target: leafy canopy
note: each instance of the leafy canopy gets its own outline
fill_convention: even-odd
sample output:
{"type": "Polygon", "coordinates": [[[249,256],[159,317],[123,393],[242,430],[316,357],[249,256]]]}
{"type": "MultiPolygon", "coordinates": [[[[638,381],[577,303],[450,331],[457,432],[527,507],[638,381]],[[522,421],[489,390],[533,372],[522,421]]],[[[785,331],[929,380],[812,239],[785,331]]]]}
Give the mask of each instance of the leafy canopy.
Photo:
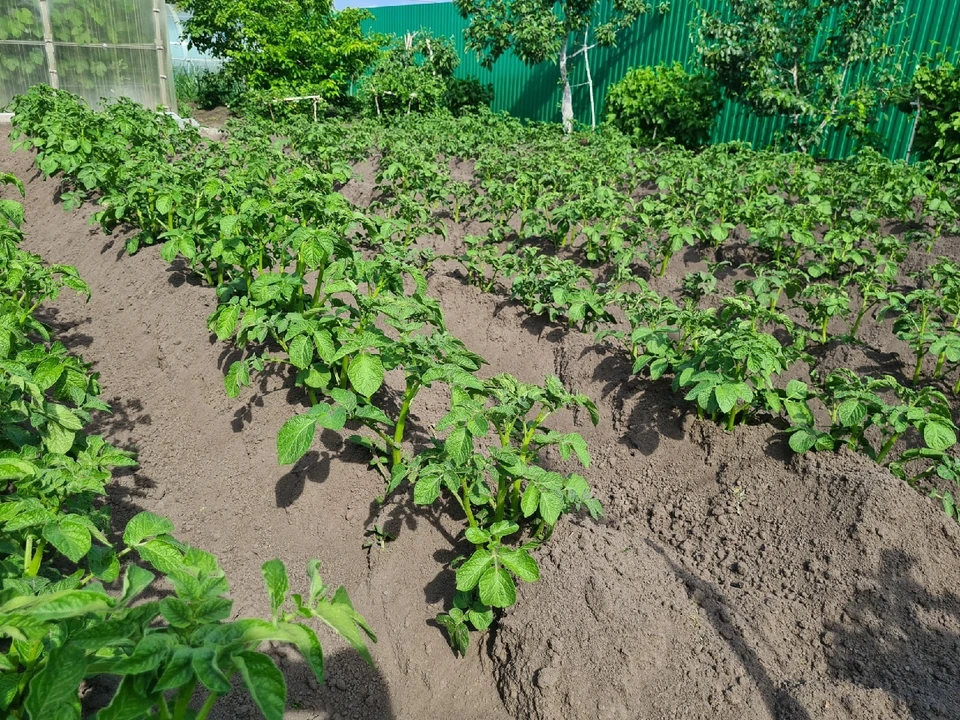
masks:
{"type": "Polygon", "coordinates": [[[507,51],[512,49],[521,60],[528,64],[536,64],[556,57],[571,33],[583,31],[592,24],[598,44],[614,45],[617,32],[633,24],[640,16],[651,9],[651,5],[643,0],[614,0],[609,18],[599,24],[598,5],[594,0],[566,0],[556,3],[549,0],[454,0],[454,4],[462,16],[471,20],[466,35],[468,46],[480,54],[485,67],[489,67],[507,51]]]}
{"type": "Polygon", "coordinates": [[[371,17],[369,11],[353,8],[334,12],[331,0],[182,0],[178,5],[193,16],[184,25],[192,46],[229,62],[230,69],[253,90],[270,90],[277,94],[317,94],[330,101],[345,95],[351,79],[361,74],[376,58],[379,52],[379,37],[363,35],[360,22],[371,17]]]}
{"type": "Polygon", "coordinates": [[[718,75],[718,81],[732,97],[743,102],[760,115],[782,115],[791,121],[784,139],[805,152],[822,139],[827,129],[847,129],[860,138],[869,135],[869,127],[895,80],[897,48],[884,41],[903,8],[903,0],[730,0],[720,12],[699,11],[699,22],[694,33],[701,64],[718,75]]]}
{"type": "Polygon", "coordinates": [[[919,113],[912,147],[922,158],[948,164],[955,168],[960,159],[960,68],[948,60],[943,53],[922,59],[908,85],[901,89],[898,107],[906,113],[919,113]]]}

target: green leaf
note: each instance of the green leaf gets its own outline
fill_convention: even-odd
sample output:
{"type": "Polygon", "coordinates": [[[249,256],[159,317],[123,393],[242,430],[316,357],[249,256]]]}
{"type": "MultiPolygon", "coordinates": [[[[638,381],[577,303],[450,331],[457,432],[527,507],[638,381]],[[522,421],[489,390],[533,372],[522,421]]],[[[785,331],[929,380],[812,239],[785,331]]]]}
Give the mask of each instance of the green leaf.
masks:
{"type": "Polygon", "coordinates": [[[932,450],[943,451],[953,446],[957,441],[957,437],[954,429],[945,423],[933,421],[926,423],[923,428],[923,436],[926,446],[932,450]]]}
{"type": "Polygon", "coordinates": [[[215,332],[219,341],[225,341],[233,336],[239,319],[240,309],[239,305],[227,305],[221,309],[217,316],[215,326],[215,332]]]}
{"type": "Polygon", "coordinates": [[[314,340],[318,355],[325,363],[331,363],[336,353],[336,347],[329,331],[324,330],[320,330],[314,333],[314,340]]]}
{"type": "Polygon", "coordinates": [[[262,653],[251,651],[242,651],[233,655],[233,660],[239,670],[246,688],[267,720],[283,720],[286,703],[286,685],[282,674],[271,659],[262,653]]]}
{"type": "Polygon", "coordinates": [[[320,602],[314,609],[314,614],[341,635],[348,643],[354,649],[372,666],[373,660],[361,634],[361,630],[376,643],[376,638],[364,619],[353,607],[345,588],[341,586],[335,591],[332,601],[320,602]]]}
{"type": "Polygon", "coordinates": [[[384,370],[380,356],[363,353],[353,358],[347,369],[347,375],[354,390],[363,397],[369,398],[382,386],[384,379],[384,370]]]}
{"type": "Polygon", "coordinates": [[[797,454],[802,454],[813,448],[817,442],[817,433],[807,428],[799,428],[790,434],[789,441],[790,448],[797,454]]]}
{"type": "Polygon", "coordinates": [[[147,715],[156,705],[158,701],[157,696],[144,694],[141,684],[132,676],[126,676],[121,682],[109,705],[96,715],[96,720],[139,720],[147,715]]]}
{"type": "Polygon", "coordinates": [[[304,335],[298,335],[289,343],[289,355],[291,363],[296,367],[301,369],[305,369],[309,367],[313,360],[313,345],[311,340],[304,335]]]}
{"type": "Polygon", "coordinates": [[[249,369],[246,362],[241,359],[232,363],[224,379],[224,385],[226,393],[229,398],[235,398],[239,396],[241,387],[249,386],[250,382],[250,378],[249,369]]]}
{"type": "Polygon", "coordinates": [[[289,581],[284,563],[278,559],[274,559],[263,564],[262,569],[262,573],[267,590],[270,598],[272,614],[276,617],[280,609],[286,600],[287,594],[290,588],[289,581]]]}
{"type": "Polygon", "coordinates": [[[466,463],[473,453],[473,441],[472,437],[465,427],[456,427],[448,436],[445,441],[444,446],[446,452],[456,463],[461,464],[466,463]]]}
{"type": "Polygon", "coordinates": [[[590,457],[587,444],[583,437],[577,433],[569,433],[562,438],[560,442],[559,449],[563,460],[569,459],[571,452],[575,453],[582,466],[586,468],[590,466],[590,457]]]}
{"type": "Polygon", "coordinates": [[[837,410],[837,416],[843,426],[849,428],[861,425],[867,414],[867,406],[863,403],[856,399],[849,399],[840,404],[837,410]]]}
{"type": "Polygon", "coordinates": [[[52,649],[47,657],[46,664],[29,682],[27,696],[24,707],[29,714],[30,720],[60,720],[63,716],[60,712],[62,705],[72,704],[77,699],[79,687],[86,673],[87,661],[84,650],[69,644],[52,649]]]}
{"type": "Polygon", "coordinates": [[[304,415],[298,415],[288,420],[281,429],[278,435],[277,442],[278,462],[282,465],[287,465],[295,463],[306,454],[312,444],[316,429],[316,421],[311,417],[304,415]]]}
{"type": "Polygon", "coordinates": [[[502,548],[498,551],[497,556],[501,563],[516,575],[526,582],[534,582],[538,580],[540,575],[538,565],[535,559],[525,550],[521,548],[517,549],[512,549],[502,548]]]}
{"type": "Polygon", "coordinates": [[[129,656],[123,657],[110,665],[110,673],[120,675],[135,675],[152,671],[163,663],[170,649],[171,637],[165,634],[154,633],[144,636],[129,656]]]}
{"type": "Polygon", "coordinates": [[[530,517],[539,508],[540,492],[534,483],[529,483],[521,498],[521,507],[524,517],[530,517]]]}
{"type": "Polygon", "coordinates": [[[351,391],[339,388],[332,388],[329,393],[331,398],[343,407],[349,414],[355,411],[357,407],[357,396],[351,391]]]}
{"type": "Polygon", "coordinates": [[[307,410],[306,416],[314,420],[321,427],[336,431],[340,430],[345,426],[347,419],[347,414],[345,408],[341,406],[332,406],[326,403],[321,403],[307,410]]]}
{"type": "Polygon", "coordinates": [[[46,525],[43,530],[43,537],[49,542],[61,553],[75,563],[80,561],[89,551],[91,547],[91,535],[84,523],[71,516],[66,516],[57,523],[46,525]]]}
{"type": "Polygon", "coordinates": [[[168,519],[143,510],[135,516],[128,522],[122,539],[127,546],[136,545],[151,537],[170,534],[174,531],[174,524],[168,519]]]}
{"type": "Polygon", "coordinates": [[[721,384],[716,386],[714,391],[717,403],[720,409],[723,413],[728,414],[736,405],[739,398],[739,389],[738,384],[721,384]]]}
{"type": "Polygon", "coordinates": [[[506,608],[516,604],[516,588],[514,582],[506,568],[488,567],[479,580],[479,595],[481,602],[492,607],[506,608]]]}
{"type": "Polygon", "coordinates": [[[193,623],[193,617],[189,607],[186,602],[176,597],[165,597],[160,602],[160,611],[165,620],[173,627],[178,628],[189,628],[193,623]]]}
{"type": "Polygon", "coordinates": [[[469,631],[462,619],[462,614],[459,618],[454,616],[454,612],[462,612],[453,607],[450,614],[440,614],[436,617],[436,621],[443,626],[446,631],[449,642],[455,653],[464,656],[469,646],[469,631]]]}
{"type": "Polygon", "coordinates": [[[36,467],[31,463],[15,457],[0,457],[0,481],[18,480],[33,476],[36,471],[36,467]]]}
{"type": "Polygon", "coordinates": [[[550,491],[548,492],[541,491],[540,503],[539,504],[540,515],[548,525],[554,525],[565,508],[565,503],[562,496],[559,493],[550,491]]]}
{"type": "Polygon", "coordinates": [[[414,503],[418,505],[429,505],[436,501],[440,496],[440,491],[442,474],[438,472],[420,473],[414,486],[414,503]]]}
{"type": "Polygon", "coordinates": [[[519,525],[513,521],[503,520],[494,523],[488,528],[489,534],[498,539],[517,533],[519,530],[519,525]]]}
{"type": "Polygon", "coordinates": [[[156,685],[157,691],[162,691],[176,689],[187,685],[194,677],[192,662],[193,651],[189,648],[177,647],[174,651],[156,685]]]}
{"type": "Polygon", "coordinates": [[[88,561],[90,570],[99,580],[109,583],[113,582],[120,576],[120,564],[115,551],[111,548],[107,548],[98,546],[92,546],[88,554],[88,561]]]}
{"type": "Polygon", "coordinates": [[[465,536],[468,541],[476,545],[480,545],[488,543],[491,538],[490,533],[477,527],[468,527],[465,532],[465,536]]]}
{"type": "Polygon", "coordinates": [[[63,373],[66,368],[59,358],[51,357],[40,363],[33,372],[34,382],[44,391],[53,386],[63,373]]]}
{"type": "Polygon", "coordinates": [[[162,573],[169,575],[182,570],[184,563],[182,553],[172,540],[164,537],[158,537],[136,546],[138,555],[146,562],[162,573]]]}
{"type": "Polygon", "coordinates": [[[456,589],[462,591],[469,591],[476,587],[482,575],[493,562],[493,558],[490,552],[481,548],[474,552],[475,553],[456,570],[456,589]]]}
{"type": "Polygon", "coordinates": [[[222,695],[229,693],[232,688],[228,679],[221,670],[217,661],[217,655],[215,649],[208,647],[202,647],[194,650],[192,660],[193,669],[199,680],[207,689],[222,695]]]}
{"type": "Polygon", "coordinates": [[[466,617],[476,630],[481,631],[486,630],[492,624],[494,617],[492,608],[484,605],[478,601],[474,603],[466,612],[466,617]]]}
{"type": "Polygon", "coordinates": [[[127,604],[134,599],[153,582],[156,576],[151,572],[135,564],[128,564],[124,576],[121,594],[121,604],[127,604]]]}
{"type": "Polygon", "coordinates": [[[24,208],[22,204],[16,201],[7,199],[0,199],[0,217],[4,218],[16,228],[20,228],[24,221],[24,208]]]}
{"type": "Polygon", "coordinates": [[[66,429],[58,423],[51,420],[46,423],[41,433],[46,447],[50,452],[59,455],[65,455],[70,452],[75,440],[75,433],[66,429]]]}

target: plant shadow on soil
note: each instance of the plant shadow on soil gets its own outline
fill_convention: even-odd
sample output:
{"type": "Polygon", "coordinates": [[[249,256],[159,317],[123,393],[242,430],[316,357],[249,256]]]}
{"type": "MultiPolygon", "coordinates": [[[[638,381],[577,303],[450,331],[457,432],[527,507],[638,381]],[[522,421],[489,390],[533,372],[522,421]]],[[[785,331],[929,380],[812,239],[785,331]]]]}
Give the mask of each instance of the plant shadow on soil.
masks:
{"type": "Polygon", "coordinates": [[[940,595],[931,593],[913,578],[912,571],[919,560],[898,549],[886,549],[881,552],[876,582],[859,585],[839,616],[850,618],[848,623],[830,621],[825,623],[829,643],[827,653],[831,671],[834,676],[869,689],[878,689],[902,701],[914,717],[949,717],[955,715],[957,699],[960,695],[960,677],[958,671],[960,652],[960,635],[936,630],[926,622],[938,616],[960,618],[960,596],[951,592],[940,595]],[[886,629],[882,634],[876,628],[886,629]]]}
{"type": "Polygon", "coordinates": [[[92,319],[88,316],[78,321],[60,320],[61,311],[57,308],[49,305],[44,305],[35,312],[35,318],[52,331],[51,336],[63,344],[72,353],[80,355],[84,349],[90,348],[93,342],[93,337],[84,333],[78,332],[76,328],[92,324],[92,319]]]}
{"type": "Polygon", "coordinates": [[[646,538],[646,543],[650,549],[657,553],[685,587],[688,597],[704,611],[716,633],[724,640],[739,660],[747,674],[758,690],[771,716],[780,720],[813,720],[787,687],[778,687],[734,621],[728,609],[731,605],[725,595],[720,592],[716,585],[697,576],[675,563],[659,545],[646,538]]]}

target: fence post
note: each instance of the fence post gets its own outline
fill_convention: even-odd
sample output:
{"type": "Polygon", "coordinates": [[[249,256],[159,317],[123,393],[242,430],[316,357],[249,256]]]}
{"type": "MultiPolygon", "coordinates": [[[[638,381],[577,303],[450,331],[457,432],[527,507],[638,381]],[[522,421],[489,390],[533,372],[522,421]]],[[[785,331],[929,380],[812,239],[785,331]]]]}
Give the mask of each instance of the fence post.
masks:
{"type": "Polygon", "coordinates": [[[153,0],[153,10],[155,37],[155,44],[157,56],[157,66],[160,91],[161,104],[167,109],[171,109],[168,94],[168,78],[166,72],[166,65],[164,53],[163,31],[162,4],[162,0],[153,0]]]}
{"type": "Polygon", "coordinates": [[[59,89],[59,78],[57,70],[56,58],[50,13],[49,0],[39,0],[39,7],[42,25],[44,44],[48,69],[49,81],[50,86],[55,89],[59,89]]]}

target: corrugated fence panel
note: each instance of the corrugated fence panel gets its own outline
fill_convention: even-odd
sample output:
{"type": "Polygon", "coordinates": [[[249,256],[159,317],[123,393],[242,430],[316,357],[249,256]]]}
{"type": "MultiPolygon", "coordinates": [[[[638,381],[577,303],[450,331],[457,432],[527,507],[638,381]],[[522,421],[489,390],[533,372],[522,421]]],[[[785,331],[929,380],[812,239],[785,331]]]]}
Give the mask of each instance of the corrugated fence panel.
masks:
{"type": "MultiPolygon", "coordinates": [[[[494,108],[531,120],[558,121],[560,93],[556,63],[545,63],[532,67],[526,66],[512,54],[504,55],[489,72],[481,67],[475,54],[466,50],[463,33],[467,25],[450,2],[374,8],[376,18],[365,25],[371,30],[399,35],[422,28],[454,39],[462,60],[457,76],[473,75],[495,86],[494,108]]],[[[620,35],[617,48],[594,48],[589,55],[594,84],[597,122],[601,122],[607,88],[618,81],[633,67],[678,61],[690,67],[694,52],[690,27],[696,16],[696,3],[691,0],[673,0],[671,10],[664,14],[654,13],[641,17],[637,24],[620,35]]],[[[960,0],[906,0],[903,19],[891,29],[888,40],[893,43],[904,43],[904,61],[914,58],[917,53],[960,48],[960,0]]],[[[714,142],[738,140],[750,142],[758,147],[769,144],[784,121],[780,119],[756,117],[738,103],[728,102],[720,114],[712,136],[714,142]]],[[[895,158],[904,158],[912,135],[913,117],[891,108],[877,122],[874,129],[886,140],[888,156],[895,158]]],[[[571,79],[574,89],[574,107],[578,120],[589,124],[592,119],[582,56],[575,59],[571,79]]],[[[844,133],[833,133],[818,150],[829,157],[843,157],[851,151],[855,143],[844,133]]],[[[720,7],[724,0],[701,0],[700,4],[709,11],[720,7]]],[[[610,5],[609,0],[601,0],[600,17],[604,16],[610,5]]]]}

